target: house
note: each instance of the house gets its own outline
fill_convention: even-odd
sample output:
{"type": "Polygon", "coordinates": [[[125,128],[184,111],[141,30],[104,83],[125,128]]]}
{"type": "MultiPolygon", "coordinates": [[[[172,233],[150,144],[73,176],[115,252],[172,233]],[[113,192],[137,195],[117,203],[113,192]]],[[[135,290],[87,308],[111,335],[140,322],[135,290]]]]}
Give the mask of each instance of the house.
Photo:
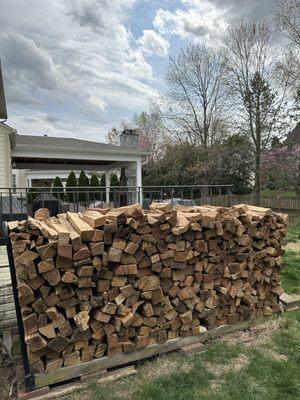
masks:
{"type": "Polygon", "coordinates": [[[12,177],[10,159],[10,134],[12,133],[13,129],[9,127],[4,123],[7,118],[7,111],[5,97],[4,86],[2,74],[1,63],[0,64],[0,187],[11,186],[12,182],[12,177]]]}
{"type": "Polygon", "coordinates": [[[120,137],[121,146],[71,138],[41,136],[20,135],[13,129],[2,122],[1,131],[0,150],[3,155],[0,160],[0,170],[4,171],[0,184],[2,188],[12,187],[22,189],[33,186],[47,186],[47,181],[52,180],[57,176],[65,181],[72,169],[78,176],[81,170],[85,170],[90,174],[104,172],[107,191],[107,198],[109,197],[110,175],[112,171],[124,168],[128,187],[137,188],[142,187],[142,163],[146,161],[148,153],[138,148],[138,135],[130,130],[124,130],[120,137]]]}

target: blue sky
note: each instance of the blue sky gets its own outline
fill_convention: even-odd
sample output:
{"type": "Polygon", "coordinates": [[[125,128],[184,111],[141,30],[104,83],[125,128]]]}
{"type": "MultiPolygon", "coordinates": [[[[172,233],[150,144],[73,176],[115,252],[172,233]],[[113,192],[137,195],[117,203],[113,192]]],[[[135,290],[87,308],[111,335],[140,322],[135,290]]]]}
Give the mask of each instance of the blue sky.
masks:
{"type": "Polygon", "coordinates": [[[22,134],[61,136],[103,141],[106,133],[110,128],[130,119],[134,113],[147,109],[149,100],[165,90],[164,79],[169,56],[176,55],[180,48],[191,41],[204,40],[217,45],[228,24],[241,18],[251,21],[269,18],[276,0],[66,0],[0,0],[0,50],[9,117],[7,122],[22,134]]]}

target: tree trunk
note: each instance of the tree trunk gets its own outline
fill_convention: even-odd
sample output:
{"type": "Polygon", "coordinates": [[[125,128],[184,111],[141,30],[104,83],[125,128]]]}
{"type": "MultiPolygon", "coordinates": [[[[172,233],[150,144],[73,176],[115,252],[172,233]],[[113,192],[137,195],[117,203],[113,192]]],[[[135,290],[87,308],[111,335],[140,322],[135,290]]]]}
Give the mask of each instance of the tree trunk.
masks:
{"type": "Polygon", "coordinates": [[[298,158],[298,168],[296,182],[296,194],[299,195],[300,195],[300,153],[299,151],[298,158]]]}
{"type": "Polygon", "coordinates": [[[260,206],[260,200],[261,182],[260,168],[261,160],[260,153],[259,151],[257,155],[256,153],[255,162],[255,182],[254,186],[255,200],[255,205],[260,206]]]}

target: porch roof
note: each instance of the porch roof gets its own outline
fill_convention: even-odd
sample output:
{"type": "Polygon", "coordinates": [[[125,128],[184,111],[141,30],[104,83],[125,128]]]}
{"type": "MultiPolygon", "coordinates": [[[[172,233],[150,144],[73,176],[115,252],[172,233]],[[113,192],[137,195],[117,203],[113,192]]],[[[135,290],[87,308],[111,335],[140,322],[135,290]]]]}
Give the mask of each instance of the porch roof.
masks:
{"type": "Polygon", "coordinates": [[[83,167],[96,170],[102,170],[116,168],[128,163],[140,160],[150,154],[149,153],[133,147],[120,146],[72,138],[67,138],[44,136],[22,135],[15,134],[12,140],[12,160],[14,164],[14,168],[46,169],[54,169],[58,167],[64,169],[79,169],[83,167]]]}

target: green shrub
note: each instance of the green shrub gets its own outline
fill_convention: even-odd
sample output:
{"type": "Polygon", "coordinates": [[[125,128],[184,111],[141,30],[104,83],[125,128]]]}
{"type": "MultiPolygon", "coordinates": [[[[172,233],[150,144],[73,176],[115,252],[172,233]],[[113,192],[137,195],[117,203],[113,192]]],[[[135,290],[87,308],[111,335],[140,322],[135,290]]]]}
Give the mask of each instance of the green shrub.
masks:
{"type": "Polygon", "coordinates": [[[90,198],[92,201],[101,199],[101,195],[100,190],[97,189],[98,188],[100,189],[100,182],[98,177],[96,174],[92,174],[90,181],[90,186],[94,188],[92,190],[91,188],[90,198]]]}
{"type": "Polygon", "coordinates": [[[75,173],[72,171],[71,171],[67,179],[66,184],[66,196],[68,201],[71,202],[75,202],[77,197],[76,194],[76,190],[74,189],[68,189],[71,187],[77,187],[77,181],[75,173]]]}
{"type": "MultiPolygon", "coordinates": [[[[110,176],[110,185],[111,187],[115,187],[119,186],[119,181],[118,176],[114,173],[113,172],[110,176]]],[[[115,194],[117,190],[113,189],[111,190],[110,191],[110,201],[117,201],[117,198],[115,194]]]]}
{"type": "Polygon", "coordinates": [[[84,202],[86,202],[87,201],[89,196],[87,187],[89,186],[89,178],[86,176],[85,171],[81,171],[79,177],[78,181],[79,195],[79,201],[84,202]]]}
{"type": "Polygon", "coordinates": [[[110,177],[110,186],[112,187],[119,186],[119,181],[118,176],[114,173],[112,173],[110,177]]]}
{"type": "Polygon", "coordinates": [[[101,175],[100,184],[103,188],[104,186],[105,188],[106,184],[105,174],[103,174],[101,175]]]}
{"type": "Polygon", "coordinates": [[[65,199],[65,195],[64,188],[61,178],[57,176],[57,178],[56,176],[53,182],[53,185],[52,192],[55,197],[61,200],[63,200],[65,199]]]}

